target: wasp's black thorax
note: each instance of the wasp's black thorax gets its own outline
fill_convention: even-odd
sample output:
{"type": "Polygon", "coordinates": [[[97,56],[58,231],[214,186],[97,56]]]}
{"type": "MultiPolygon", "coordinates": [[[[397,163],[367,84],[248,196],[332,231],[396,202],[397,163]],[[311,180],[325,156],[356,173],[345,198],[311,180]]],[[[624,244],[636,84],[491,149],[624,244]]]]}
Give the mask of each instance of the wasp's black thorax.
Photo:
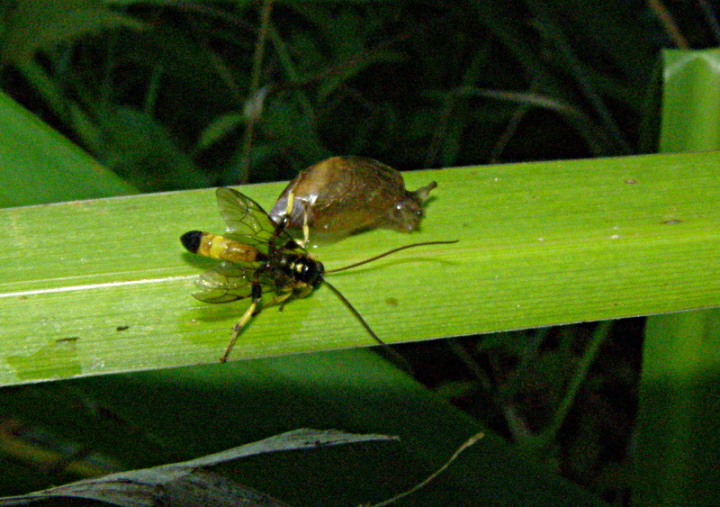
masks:
{"type": "Polygon", "coordinates": [[[323,264],[306,254],[283,254],[269,260],[268,268],[270,272],[281,274],[281,276],[276,276],[276,285],[280,286],[284,286],[291,282],[297,285],[304,286],[315,286],[321,282],[324,272],[324,268],[323,264]]]}

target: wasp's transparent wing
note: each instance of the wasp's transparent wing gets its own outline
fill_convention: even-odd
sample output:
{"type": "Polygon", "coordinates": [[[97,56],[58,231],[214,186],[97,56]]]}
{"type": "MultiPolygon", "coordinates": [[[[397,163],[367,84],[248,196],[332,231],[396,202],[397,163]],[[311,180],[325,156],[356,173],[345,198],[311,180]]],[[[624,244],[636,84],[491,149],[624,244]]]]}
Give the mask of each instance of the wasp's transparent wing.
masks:
{"type": "Polygon", "coordinates": [[[251,296],[251,287],[254,271],[252,267],[223,261],[212,269],[201,274],[195,282],[197,287],[200,291],[193,294],[196,299],[208,303],[223,303],[245,298],[251,296]]]}
{"type": "MultiPolygon", "coordinates": [[[[219,211],[227,225],[227,232],[225,236],[231,239],[257,247],[266,245],[272,241],[286,242],[291,239],[289,235],[283,231],[276,235],[276,224],[271,220],[266,212],[258,203],[241,193],[229,188],[218,188],[216,193],[219,211]]],[[[267,252],[267,247],[260,249],[267,252]]]]}

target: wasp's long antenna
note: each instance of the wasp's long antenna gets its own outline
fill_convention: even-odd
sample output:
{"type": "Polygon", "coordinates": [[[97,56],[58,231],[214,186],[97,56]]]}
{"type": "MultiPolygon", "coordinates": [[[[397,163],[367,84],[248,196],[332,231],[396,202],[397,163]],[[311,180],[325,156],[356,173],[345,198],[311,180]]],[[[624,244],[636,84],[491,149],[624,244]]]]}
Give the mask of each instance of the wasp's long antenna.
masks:
{"type": "Polygon", "coordinates": [[[344,295],[335,287],[324,279],[323,278],[323,283],[335,293],[336,295],[346,307],[356,318],[365,329],[372,337],[376,341],[388,351],[392,358],[398,362],[410,373],[412,373],[412,368],[406,359],[400,354],[380,339],[363,317],[344,295]]]}
{"type": "Polygon", "coordinates": [[[460,240],[454,240],[452,241],[439,241],[423,242],[411,244],[392,249],[386,252],[362,261],[349,265],[343,267],[325,271],[325,273],[334,273],[357,267],[374,261],[397,252],[410,248],[421,246],[444,244],[451,244],[456,243],[460,240]]]}

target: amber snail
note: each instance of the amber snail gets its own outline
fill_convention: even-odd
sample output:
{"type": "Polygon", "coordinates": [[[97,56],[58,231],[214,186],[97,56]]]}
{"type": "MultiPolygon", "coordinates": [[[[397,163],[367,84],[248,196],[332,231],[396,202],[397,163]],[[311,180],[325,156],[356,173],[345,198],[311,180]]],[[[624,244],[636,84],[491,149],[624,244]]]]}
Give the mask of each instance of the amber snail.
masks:
{"type": "Polygon", "coordinates": [[[359,231],[374,228],[386,228],[404,232],[410,232],[418,229],[423,213],[423,205],[437,184],[433,182],[412,192],[406,189],[402,175],[396,170],[374,159],[354,156],[336,156],[318,163],[301,172],[283,191],[269,214],[272,220],[279,224],[290,208],[287,228],[293,230],[304,229],[306,238],[310,229],[317,238],[338,239],[359,231]]]}

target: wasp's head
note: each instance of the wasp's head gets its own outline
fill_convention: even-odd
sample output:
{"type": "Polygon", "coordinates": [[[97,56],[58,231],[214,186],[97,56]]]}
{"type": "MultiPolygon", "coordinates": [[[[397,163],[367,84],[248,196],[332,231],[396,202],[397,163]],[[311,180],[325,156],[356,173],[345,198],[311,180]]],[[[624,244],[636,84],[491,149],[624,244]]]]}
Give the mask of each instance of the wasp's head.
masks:
{"type": "Polygon", "coordinates": [[[313,287],[322,281],[324,273],[324,267],[322,263],[308,256],[303,256],[294,260],[291,265],[291,269],[293,277],[296,281],[302,282],[313,287]]]}

